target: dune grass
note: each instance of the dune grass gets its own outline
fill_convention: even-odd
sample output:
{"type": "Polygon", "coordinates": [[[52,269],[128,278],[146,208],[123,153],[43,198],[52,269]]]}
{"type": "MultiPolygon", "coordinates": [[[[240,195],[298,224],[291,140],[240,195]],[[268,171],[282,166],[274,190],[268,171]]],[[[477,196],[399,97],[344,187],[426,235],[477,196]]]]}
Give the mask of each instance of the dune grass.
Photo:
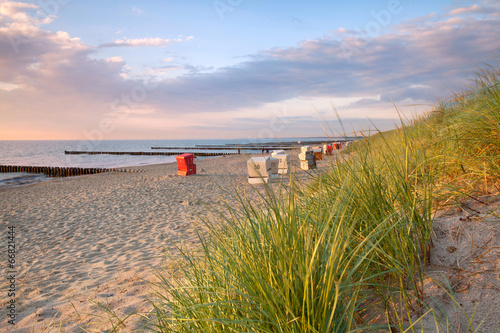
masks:
{"type": "Polygon", "coordinates": [[[182,271],[174,276],[159,275],[161,290],[153,304],[155,313],[149,329],[160,332],[299,332],[413,331],[415,321],[426,311],[423,291],[424,267],[428,259],[433,213],[442,206],[452,204],[464,197],[499,190],[500,109],[499,70],[490,67],[478,74],[477,85],[472,91],[458,95],[450,102],[440,104],[432,113],[407,123],[403,123],[397,130],[378,134],[357,142],[341,155],[328,171],[317,175],[311,184],[301,184],[292,178],[290,188],[274,191],[267,186],[264,203],[257,205],[246,197],[240,197],[240,208],[228,207],[229,214],[220,214],[220,220],[204,220],[211,234],[201,236],[202,253],[183,253],[182,271]]]}

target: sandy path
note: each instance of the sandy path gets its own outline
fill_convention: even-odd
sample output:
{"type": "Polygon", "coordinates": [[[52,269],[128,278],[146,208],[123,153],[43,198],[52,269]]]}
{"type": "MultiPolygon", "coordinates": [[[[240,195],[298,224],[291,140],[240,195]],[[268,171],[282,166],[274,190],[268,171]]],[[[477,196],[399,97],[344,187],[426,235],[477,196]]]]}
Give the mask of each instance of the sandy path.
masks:
{"type": "MultiPolygon", "coordinates": [[[[141,172],[127,173],[110,173],[58,179],[21,187],[0,189],[0,223],[2,231],[7,238],[7,225],[16,225],[16,306],[17,314],[15,327],[7,323],[6,316],[6,293],[2,290],[2,302],[0,331],[24,332],[33,329],[38,333],[48,326],[50,331],[60,328],[65,332],[81,332],[82,328],[99,330],[107,327],[109,323],[96,321],[96,313],[104,314],[90,299],[102,302],[121,315],[148,311],[149,305],[145,300],[151,287],[145,280],[152,280],[150,265],[157,266],[161,263],[161,251],[167,248],[176,252],[172,242],[177,244],[196,245],[198,241],[193,224],[192,214],[202,214],[208,210],[197,198],[212,206],[222,207],[222,200],[233,200],[222,189],[237,188],[241,193],[251,191],[256,187],[246,183],[246,156],[222,157],[197,161],[198,175],[190,177],[176,176],[177,164],[154,165],[133,168],[141,172]]],[[[7,257],[3,251],[0,267],[6,272],[7,257]]],[[[136,319],[124,329],[135,332],[138,324],[136,319]]],[[[293,161],[297,162],[296,154],[292,154],[293,161]]]]}

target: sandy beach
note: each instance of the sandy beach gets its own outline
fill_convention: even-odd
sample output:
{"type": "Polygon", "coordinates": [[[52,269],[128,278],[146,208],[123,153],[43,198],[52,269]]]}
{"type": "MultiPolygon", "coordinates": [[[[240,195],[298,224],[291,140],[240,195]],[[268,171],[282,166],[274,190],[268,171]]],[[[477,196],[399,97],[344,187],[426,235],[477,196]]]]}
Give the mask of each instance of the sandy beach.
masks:
{"type": "MultiPolygon", "coordinates": [[[[23,332],[61,329],[65,332],[100,331],[109,327],[105,313],[93,302],[101,302],[121,316],[147,312],[151,307],[146,300],[152,288],[148,281],[155,280],[151,268],[160,266],[164,249],[176,253],[176,245],[191,247],[198,244],[195,215],[206,214],[207,206],[224,209],[224,202],[235,205],[234,188],[241,193],[248,193],[264,187],[247,184],[247,155],[196,160],[198,175],[185,177],[176,175],[177,167],[176,163],[131,168],[134,172],[116,172],[76,177],[60,178],[32,185],[0,189],[1,212],[0,218],[6,238],[8,230],[6,225],[14,225],[16,233],[16,326],[10,325],[3,314],[0,331],[23,332]]],[[[139,317],[128,319],[125,331],[135,331],[141,328],[139,317]]],[[[291,153],[292,162],[298,164],[297,153],[291,153]]],[[[2,271],[6,269],[7,257],[2,260],[2,271]]],[[[284,176],[281,182],[288,183],[290,177],[284,176]]],[[[6,308],[6,301],[2,301],[2,314],[6,308]]],[[[319,167],[325,167],[330,163],[322,161],[319,167]]],[[[307,172],[297,172],[302,177],[307,177],[307,172]]]]}
{"type": "MultiPolygon", "coordinates": [[[[110,316],[95,302],[100,302],[122,319],[130,315],[122,329],[126,332],[142,331],[144,321],[141,317],[152,309],[146,298],[152,297],[154,277],[153,268],[161,267],[167,271],[176,269],[176,245],[195,250],[200,243],[195,229],[204,230],[196,215],[206,215],[210,208],[224,209],[224,204],[236,205],[235,191],[257,198],[255,191],[263,191],[263,186],[248,185],[246,162],[249,156],[240,155],[196,160],[198,175],[186,177],[178,176],[176,163],[127,168],[135,172],[116,172],[76,177],[62,178],[27,186],[0,189],[0,220],[6,239],[9,225],[14,225],[16,233],[16,326],[10,325],[3,314],[0,326],[0,332],[100,332],[111,328],[110,316]],[[168,250],[174,257],[166,261],[163,255],[168,250]]],[[[475,323],[489,315],[479,332],[488,332],[494,328],[499,314],[498,299],[499,293],[498,220],[490,216],[484,222],[476,212],[490,212],[498,209],[500,201],[494,200],[487,205],[474,204],[472,210],[465,208],[439,214],[434,229],[434,245],[427,273],[440,282],[445,277],[455,283],[452,287],[464,308],[471,312],[478,306],[475,323]]],[[[444,291],[427,279],[426,292],[438,301],[444,312],[463,326],[467,323],[444,291]]],[[[273,187],[290,184],[288,175],[273,183],[273,187]]],[[[295,167],[291,169],[298,178],[307,179],[309,175],[295,167]]],[[[327,168],[333,159],[329,158],[318,163],[319,170],[327,168]]],[[[297,152],[291,152],[292,164],[298,165],[297,152]]],[[[8,300],[3,296],[1,313],[5,313],[8,300]]],[[[7,270],[7,260],[5,255],[1,265],[3,272],[7,270]]],[[[432,325],[432,319],[428,317],[424,326],[432,325]]]]}

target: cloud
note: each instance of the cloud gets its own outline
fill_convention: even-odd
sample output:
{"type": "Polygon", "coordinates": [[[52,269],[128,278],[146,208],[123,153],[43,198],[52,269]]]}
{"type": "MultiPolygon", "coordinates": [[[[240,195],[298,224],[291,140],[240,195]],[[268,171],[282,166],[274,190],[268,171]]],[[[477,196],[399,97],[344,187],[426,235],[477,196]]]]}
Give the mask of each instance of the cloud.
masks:
{"type": "Polygon", "coordinates": [[[114,56],[116,57],[105,58],[104,60],[107,62],[124,62],[123,58],[120,56],[114,56]]]}
{"type": "Polygon", "coordinates": [[[145,11],[137,7],[133,7],[132,9],[132,13],[133,12],[139,15],[143,13],[145,11]]]}
{"type": "Polygon", "coordinates": [[[0,90],[9,91],[11,91],[19,88],[21,86],[14,84],[10,83],[0,82],[0,90]]]}
{"type": "Polygon", "coordinates": [[[480,6],[476,4],[471,6],[457,8],[449,12],[450,15],[463,15],[473,13],[479,13],[483,14],[490,13],[491,9],[490,7],[486,7],[480,6]]]}
{"type": "Polygon", "coordinates": [[[38,6],[32,4],[17,2],[8,1],[0,2],[0,15],[11,19],[10,27],[23,23],[25,24],[34,22],[35,18],[27,13],[27,9],[38,9],[38,6]]]}
{"type": "Polygon", "coordinates": [[[92,58],[96,51],[94,47],[84,44],[80,39],[72,37],[66,32],[61,31],[54,33],[41,29],[42,21],[29,18],[25,11],[33,9],[37,11],[37,7],[21,5],[18,3],[2,2],[0,28],[0,81],[4,89],[0,90],[0,110],[2,118],[0,133],[13,132],[8,128],[16,128],[15,134],[31,131],[53,135],[59,137],[57,133],[81,133],[81,126],[95,122],[93,115],[103,114],[103,105],[109,105],[111,96],[117,96],[132,85],[120,76],[124,68],[124,62],[117,57],[99,60],[92,58]]]}
{"type": "MultiPolygon", "coordinates": [[[[113,42],[102,44],[98,46],[99,48],[116,47],[150,47],[163,46],[184,41],[180,38],[176,39],[151,38],[143,38],[141,39],[120,39],[113,42]]],[[[192,39],[189,38],[185,40],[192,39]]]]}

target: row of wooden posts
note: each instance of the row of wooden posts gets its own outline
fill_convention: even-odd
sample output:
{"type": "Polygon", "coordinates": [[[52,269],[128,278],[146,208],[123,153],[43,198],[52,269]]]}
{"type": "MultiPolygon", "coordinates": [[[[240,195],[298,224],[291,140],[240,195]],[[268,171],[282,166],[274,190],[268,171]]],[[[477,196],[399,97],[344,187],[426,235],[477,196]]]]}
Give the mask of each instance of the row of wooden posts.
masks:
{"type": "Polygon", "coordinates": [[[34,166],[22,166],[0,165],[0,173],[15,172],[26,172],[31,173],[44,174],[50,176],[60,176],[58,177],[76,176],[100,173],[114,171],[128,171],[130,170],[116,169],[94,168],[61,167],[56,167],[34,166]]]}
{"type": "MultiPolygon", "coordinates": [[[[159,149],[182,150],[239,150],[237,151],[243,150],[247,151],[251,150],[251,151],[255,150],[258,151],[263,149],[264,147],[250,147],[244,146],[240,147],[236,146],[211,146],[209,147],[151,147],[151,149],[159,149]]],[[[267,148],[277,150],[275,149],[286,150],[290,150],[294,148],[295,147],[283,147],[279,146],[273,147],[269,147],[265,146],[266,149],[267,148]]],[[[194,153],[197,154],[199,153],[194,153]]]]}
{"type": "MultiPolygon", "coordinates": [[[[103,154],[114,155],[149,155],[170,156],[183,154],[180,152],[107,152],[85,151],[65,151],[65,154],[70,155],[88,154],[93,155],[103,154]]],[[[199,153],[195,153],[196,156],[215,156],[230,155],[234,155],[234,153],[205,153],[201,152],[199,153]]]]}

